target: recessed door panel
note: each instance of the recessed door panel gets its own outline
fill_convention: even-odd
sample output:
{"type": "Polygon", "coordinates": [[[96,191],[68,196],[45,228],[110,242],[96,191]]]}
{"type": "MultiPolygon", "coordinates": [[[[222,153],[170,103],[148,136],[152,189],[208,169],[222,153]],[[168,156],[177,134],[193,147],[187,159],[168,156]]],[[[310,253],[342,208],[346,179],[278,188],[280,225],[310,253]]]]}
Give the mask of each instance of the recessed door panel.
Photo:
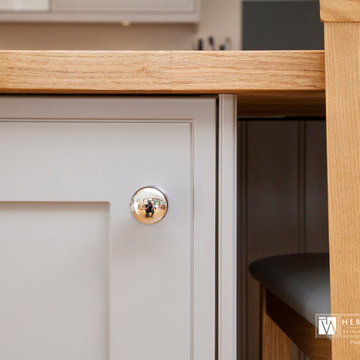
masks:
{"type": "Polygon", "coordinates": [[[81,358],[92,360],[106,359],[108,352],[108,319],[109,265],[108,204],[26,203],[14,203],[0,203],[0,310],[0,358],[9,360],[28,359],[50,359],[57,360],[81,358]]]}
{"type": "Polygon", "coordinates": [[[168,360],[193,360],[212,359],[214,355],[215,324],[215,102],[211,99],[187,100],[190,109],[183,110],[183,100],[100,98],[50,98],[34,98],[23,117],[20,109],[29,103],[29,98],[7,98],[0,126],[0,250],[0,299],[9,299],[5,307],[0,307],[0,333],[6,333],[0,350],[1,358],[29,360],[61,359],[92,360],[124,359],[168,360]],[[135,220],[129,208],[130,199],[138,189],[147,185],[156,186],[166,194],[169,206],[165,217],[156,224],[142,224],[135,220]],[[22,299],[26,293],[30,294],[28,303],[22,299]],[[7,331],[15,326],[14,333],[7,331]]]}

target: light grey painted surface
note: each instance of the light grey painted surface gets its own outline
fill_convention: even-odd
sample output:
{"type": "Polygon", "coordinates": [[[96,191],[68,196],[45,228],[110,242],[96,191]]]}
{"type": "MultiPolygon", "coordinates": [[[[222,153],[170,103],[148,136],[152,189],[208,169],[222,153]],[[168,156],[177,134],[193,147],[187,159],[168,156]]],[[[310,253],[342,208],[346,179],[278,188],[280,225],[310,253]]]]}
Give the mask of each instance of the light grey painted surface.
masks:
{"type": "Polygon", "coordinates": [[[216,167],[216,101],[215,97],[195,98],[52,96],[1,96],[0,101],[0,161],[2,172],[0,180],[0,334],[0,358],[11,360],[26,359],[62,359],[97,360],[115,359],[198,360],[215,359],[215,263],[216,167]],[[159,224],[146,226],[133,219],[129,206],[130,198],[138,188],[151,184],[160,187],[169,198],[169,211],[159,224]]]}
{"type": "Polygon", "coordinates": [[[237,291],[236,287],[237,271],[237,224],[236,220],[237,208],[237,126],[237,95],[224,94],[219,96],[218,115],[218,248],[218,354],[218,360],[237,360],[237,343],[236,339],[237,331],[237,291]]]}

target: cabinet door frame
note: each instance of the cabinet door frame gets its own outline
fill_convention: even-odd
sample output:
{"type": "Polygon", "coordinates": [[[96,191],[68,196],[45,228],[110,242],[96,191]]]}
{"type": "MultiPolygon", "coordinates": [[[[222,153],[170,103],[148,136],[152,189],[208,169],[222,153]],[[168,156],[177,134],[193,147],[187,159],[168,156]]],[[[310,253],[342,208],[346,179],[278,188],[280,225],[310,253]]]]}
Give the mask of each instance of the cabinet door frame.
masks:
{"type": "MultiPolygon", "coordinates": [[[[189,359],[193,360],[208,359],[215,359],[216,323],[215,279],[216,234],[216,97],[170,97],[76,96],[0,96],[0,122],[25,122],[30,123],[47,122],[74,122],[78,123],[101,122],[144,122],[189,123],[191,150],[192,154],[191,161],[192,174],[189,180],[192,184],[192,212],[194,218],[191,231],[193,240],[192,246],[197,260],[193,262],[192,274],[192,282],[188,285],[192,288],[191,301],[191,326],[189,330],[192,338],[189,359]],[[207,185],[202,184],[206,179],[207,185]]],[[[16,201],[24,201],[20,195],[16,201]]],[[[76,201],[87,201],[79,197],[76,201]]],[[[10,198],[5,200],[14,201],[10,198]]]]}
{"type": "MultiPolygon", "coordinates": [[[[217,349],[218,360],[236,360],[237,312],[236,277],[237,261],[236,257],[237,231],[236,211],[237,205],[237,193],[236,188],[237,174],[237,96],[229,94],[218,95],[217,110],[217,170],[213,173],[217,172],[217,270],[216,309],[217,313],[216,324],[217,329],[214,350],[217,349]]],[[[29,108],[33,119],[51,119],[51,107],[41,108],[34,105],[33,99],[43,97],[38,95],[28,96],[1,95],[0,100],[0,121],[5,119],[14,120],[27,118],[29,108]],[[23,106],[15,106],[14,102],[22,98],[23,106]]],[[[182,99],[174,109],[182,109],[182,116],[176,121],[187,121],[197,115],[186,107],[186,101],[193,99],[197,100],[201,97],[191,97],[169,97],[168,105],[161,109],[160,112],[152,115],[160,118],[168,119],[169,109],[173,109],[174,103],[169,100],[182,99]]],[[[95,120],[102,118],[102,109],[93,102],[91,107],[86,110],[89,117],[95,120]]],[[[210,130],[202,136],[212,136],[207,117],[204,113],[202,107],[198,107],[198,115],[202,117],[202,128],[210,130]]],[[[130,107],[124,115],[130,120],[135,121],[139,119],[139,110],[146,119],[149,112],[147,107],[138,108],[137,117],[132,116],[130,107]]],[[[131,97],[135,99],[145,99],[150,102],[160,97],[131,97]]],[[[69,115],[73,116],[72,111],[63,108],[64,118],[69,115]]],[[[108,114],[109,119],[119,119],[117,112],[108,114]]],[[[85,96],[86,98],[103,99],[112,97],[85,96]]],[[[82,97],[71,96],[75,102],[82,97]]],[[[79,117],[84,118],[85,113],[79,117]]],[[[214,302],[215,300],[215,288],[214,290],[214,302]]],[[[51,96],[47,98],[51,101],[51,96]]],[[[201,160],[201,154],[198,159],[201,160]]]]}

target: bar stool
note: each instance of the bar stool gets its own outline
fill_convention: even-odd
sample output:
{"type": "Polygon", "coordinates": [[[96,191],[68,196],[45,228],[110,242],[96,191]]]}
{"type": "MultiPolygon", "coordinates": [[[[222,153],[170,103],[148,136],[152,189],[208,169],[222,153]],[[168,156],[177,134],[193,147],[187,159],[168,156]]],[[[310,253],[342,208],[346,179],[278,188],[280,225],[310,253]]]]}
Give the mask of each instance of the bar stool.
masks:
{"type": "Polygon", "coordinates": [[[329,253],[309,253],[302,254],[281,255],[257,260],[250,265],[250,273],[261,284],[261,338],[261,346],[262,360],[290,360],[290,339],[312,360],[331,360],[331,343],[329,338],[315,338],[316,325],[315,314],[326,314],[330,312],[329,253]]]}

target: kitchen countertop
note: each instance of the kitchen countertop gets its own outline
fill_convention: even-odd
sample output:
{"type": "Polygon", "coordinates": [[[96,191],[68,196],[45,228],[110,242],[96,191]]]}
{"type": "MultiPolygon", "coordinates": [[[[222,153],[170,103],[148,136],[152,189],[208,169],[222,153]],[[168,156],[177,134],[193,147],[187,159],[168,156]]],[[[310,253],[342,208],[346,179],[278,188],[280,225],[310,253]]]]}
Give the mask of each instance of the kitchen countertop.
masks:
{"type": "Polygon", "coordinates": [[[291,116],[323,116],[325,112],[325,68],[323,51],[10,51],[2,50],[0,54],[0,93],[23,94],[176,94],[209,94],[232,93],[238,94],[238,112],[240,116],[286,115],[291,116]]]}

